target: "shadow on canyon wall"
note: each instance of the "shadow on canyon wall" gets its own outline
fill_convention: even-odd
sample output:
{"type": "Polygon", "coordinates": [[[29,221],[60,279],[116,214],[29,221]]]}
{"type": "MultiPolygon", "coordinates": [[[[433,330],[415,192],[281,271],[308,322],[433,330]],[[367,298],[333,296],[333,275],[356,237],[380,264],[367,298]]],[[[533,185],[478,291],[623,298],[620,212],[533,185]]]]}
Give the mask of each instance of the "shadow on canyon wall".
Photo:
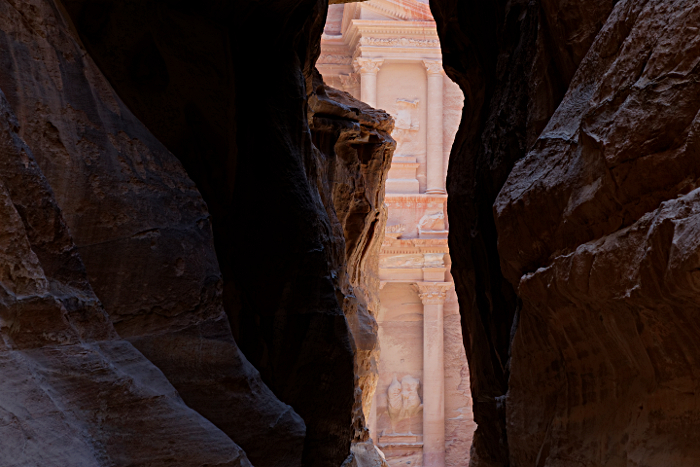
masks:
{"type": "MultiPolygon", "coordinates": [[[[314,67],[327,8],[325,0],[164,1],[0,0],[0,214],[0,343],[1,459],[10,465],[140,465],[321,466],[381,464],[368,442],[363,410],[375,387],[377,282],[371,257],[384,234],[383,185],[394,146],[391,117],[324,85],[314,67]]],[[[644,466],[697,466],[700,458],[697,362],[700,358],[698,314],[698,145],[700,5],[685,1],[432,0],[447,72],[466,94],[463,120],[451,154],[448,181],[452,271],[458,291],[478,429],[472,449],[473,467],[644,466]]]]}

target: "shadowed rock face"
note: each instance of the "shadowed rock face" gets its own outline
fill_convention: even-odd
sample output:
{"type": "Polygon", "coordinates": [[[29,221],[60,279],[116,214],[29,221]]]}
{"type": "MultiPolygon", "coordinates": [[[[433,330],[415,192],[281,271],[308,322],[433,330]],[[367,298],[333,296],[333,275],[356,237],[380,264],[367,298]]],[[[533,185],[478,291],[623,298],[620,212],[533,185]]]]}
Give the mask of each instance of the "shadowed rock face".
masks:
{"type": "MultiPolygon", "coordinates": [[[[28,229],[31,246],[2,260],[8,291],[18,265],[37,255],[50,284],[61,284],[57,312],[43,302],[22,308],[3,302],[10,346],[46,347],[46,335],[64,345],[107,340],[120,351],[102,349],[103,365],[123,365],[124,359],[138,361],[134,375],[123,369],[126,378],[137,379],[150,372],[135,396],[112,397],[112,404],[130,404],[142,412],[130,419],[128,410],[112,415],[108,404],[104,415],[124,418],[97,434],[94,422],[80,432],[87,442],[104,443],[104,461],[128,466],[148,458],[152,465],[249,465],[274,466],[339,465],[350,455],[350,441],[368,444],[363,408],[371,398],[376,381],[377,266],[368,259],[380,245],[384,227],[383,184],[393,148],[391,117],[321,85],[313,69],[326,9],[325,2],[283,2],[192,5],[174,2],[93,2],[38,0],[0,2],[1,90],[7,90],[8,129],[28,148],[13,149],[12,164],[32,164],[36,180],[12,181],[24,190],[8,198],[7,206],[25,217],[24,196],[56,216],[40,234],[28,229]],[[168,426],[162,440],[150,449],[139,427],[124,434],[129,419],[158,434],[151,424],[168,426]],[[273,31],[253,48],[246,42],[262,21],[273,31]],[[159,405],[140,401],[146,391],[165,401],[159,405]],[[64,243],[46,253],[52,234],[64,243]],[[161,448],[175,443],[182,432],[182,445],[167,453],[161,448]],[[83,287],[82,304],[67,287],[83,287]],[[65,319],[83,333],[73,338],[65,319]],[[135,452],[121,447],[133,442],[135,452]],[[249,358],[239,351],[234,335],[249,358]]],[[[85,403],[86,418],[104,402],[101,395],[85,403]]],[[[366,456],[359,447],[353,458],[376,456],[370,442],[366,456]]],[[[60,362],[42,361],[49,372],[60,362]]],[[[59,384],[66,378],[61,369],[55,376],[59,384]]],[[[117,384],[105,376],[105,387],[117,384]]]]}
{"type": "Polygon", "coordinates": [[[546,459],[549,465],[568,465],[573,461],[591,465],[694,466],[700,461],[697,361],[700,357],[697,282],[700,160],[698,133],[700,122],[700,40],[696,25],[700,23],[700,6],[693,2],[619,2],[577,71],[562,102],[528,155],[516,165],[494,205],[503,270],[513,284],[518,284],[524,306],[512,351],[512,372],[508,404],[510,455],[525,465],[546,459]],[[548,381],[535,388],[532,381],[548,381]]]}
{"type": "Polygon", "coordinates": [[[460,302],[465,348],[469,359],[475,418],[478,425],[472,450],[473,465],[505,466],[509,464],[505,403],[509,375],[510,344],[521,305],[514,286],[504,276],[501,270],[492,206],[516,161],[524,156],[534,142],[561,100],[578,65],[612,7],[612,1],[589,2],[585,7],[566,1],[465,1],[441,0],[430,3],[441,39],[445,69],[449,76],[459,84],[465,94],[465,103],[461,125],[451,152],[447,183],[452,270],[460,302]]]}
{"type": "Polygon", "coordinates": [[[695,136],[698,109],[698,64],[697,4],[685,2],[590,2],[583,6],[565,1],[517,2],[455,2],[435,0],[431,5],[440,29],[447,72],[460,83],[467,97],[462,125],[452,152],[449,178],[452,268],[462,308],[465,343],[469,356],[478,430],[473,447],[474,466],[665,465],[697,465],[698,416],[694,362],[698,357],[693,270],[698,250],[694,236],[698,170],[695,136]]]}
{"type": "MultiPolygon", "coordinates": [[[[382,465],[368,438],[363,417],[376,383],[376,266],[369,259],[379,246],[384,220],[382,186],[393,146],[390,117],[322,84],[314,70],[327,4],[313,0],[219,2],[0,0],[0,405],[0,464],[21,466],[251,466],[382,465]]],[[[697,466],[699,461],[697,280],[700,214],[698,147],[700,6],[689,1],[432,0],[443,44],[445,68],[466,93],[464,118],[452,152],[449,173],[452,271],[460,298],[478,430],[472,452],[472,466],[697,466]]]]}
{"type": "MultiPolygon", "coordinates": [[[[118,337],[105,310],[93,291],[82,260],[58,201],[31,148],[20,135],[35,143],[38,136],[30,131],[21,132],[22,120],[17,118],[4,95],[0,90],[0,366],[0,414],[3,421],[0,428],[0,464],[10,466],[53,466],[172,465],[175,458],[183,465],[251,466],[245,453],[222,432],[202,416],[185,405],[175,389],[158,369],[130,344],[118,337]]],[[[14,68],[3,68],[1,88],[8,87],[27,103],[26,86],[8,86],[17,76],[13,72],[32,61],[30,53],[42,48],[56,52],[49,42],[57,38],[48,32],[43,39],[37,33],[65,26],[47,3],[34,4],[43,12],[44,25],[34,24],[34,31],[28,31],[18,9],[13,9],[0,2],[1,54],[6,64],[9,50],[14,52],[14,68]]],[[[62,35],[63,44],[77,48],[69,35],[62,35]]],[[[24,85],[35,77],[51,78],[39,73],[25,76],[24,85]]],[[[76,54],[77,62],[88,68],[92,65],[76,54]]],[[[71,160],[56,161],[69,167],[71,160]]],[[[61,126],[60,118],[52,121],[61,126]]]]}
{"type": "MultiPolygon", "coordinates": [[[[376,302],[359,271],[382,234],[382,183],[388,166],[391,122],[387,114],[363,115],[363,111],[347,108],[337,115],[308,106],[307,99],[315,93],[312,74],[327,10],[326,2],[204,2],[195,7],[190,2],[89,2],[70,0],[64,2],[89,51],[124,101],[181,162],[200,190],[211,213],[216,252],[223,276],[223,299],[233,334],[248,360],[259,370],[265,383],[306,421],[303,458],[306,465],[339,465],[348,456],[351,439],[366,439],[361,407],[374,389],[371,362],[376,352],[376,326],[368,307],[376,302]],[[343,149],[344,160],[333,152],[337,139],[343,149]],[[316,149],[312,137],[326,146],[316,149]],[[314,112],[326,112],[319,120],[313,117],[314,112]]],[[[277,443],[251,430],[250,444],[239,441],[255,464],[252,442],[263,459],[277,443]]],[[[207,404],[196,384],[176,385],[187,401],[203,413],[207,404]]],[[[223,429],[226,423],[232,424],[226,433],[244,430],[244,426],[212,407],[207,416],[223,429]]],[[[137,345],[149,358],[162,362],[162,352],[140,339],[137,345]]],[[[172,363],[173,378],[180,379],[172,363]]],[[[167,342],[167,349],[180,347],[167,342]]]]}

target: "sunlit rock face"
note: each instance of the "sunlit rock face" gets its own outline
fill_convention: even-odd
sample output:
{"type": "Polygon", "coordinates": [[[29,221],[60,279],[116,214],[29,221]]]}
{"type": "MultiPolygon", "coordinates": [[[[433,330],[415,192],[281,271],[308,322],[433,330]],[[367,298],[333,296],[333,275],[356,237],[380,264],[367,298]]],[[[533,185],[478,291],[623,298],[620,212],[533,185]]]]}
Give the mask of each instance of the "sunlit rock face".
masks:
{"type": "Polygon", "coordinates": [[[698,332],[693,315],[697,309],[694,273],[698,248],[696,234],[698,162],[695,136],[698,111],[698,35],[695,27],[700,11],[695,3],[676,1],[599,1],[580,6],[564,1],[530,2],[455,2],[435,0],[432,5],[443,44],[445,67],[469,96],[451,159],[448,181],[453,269],[462,311],[478,428],[472,453],[473,466],[635,466],[696,465],[700,459],[696,369],[698,332]]]}
{"type": "Polygon", "coordinates": [[[387,112],[374,109],[346,93],[327,86],[316,71],[312,80],[313,93],[309,101],[309,122],[313,137],[316,159],[319,170],[318,188],[330,220],[338,256],[347,258],[347,265],[338,281],[343,298],[342,306],[350,328],[355,350],[355,397],[352,416],[353,426],[351,455],[344,465],[348,467],[385,466],[384,459],[370,439],[371,408],[378,378],[377,372],[379,352],[377,317],[379,309],[379,251],[382,243],[387,216],[384,200],[384,186],[396,142],[389,136],[395,122],[387,112]]]}

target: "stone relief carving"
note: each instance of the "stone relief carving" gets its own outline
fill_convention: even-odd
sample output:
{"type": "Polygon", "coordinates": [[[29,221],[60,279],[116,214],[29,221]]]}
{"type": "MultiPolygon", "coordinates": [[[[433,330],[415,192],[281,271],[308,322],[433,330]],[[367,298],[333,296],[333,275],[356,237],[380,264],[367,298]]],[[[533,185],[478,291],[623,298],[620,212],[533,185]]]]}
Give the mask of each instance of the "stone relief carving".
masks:
{"type": "Polygon", "coordinates": [[[348,74],[343,74],[339,75],[340,80],[345,91],[349,92],[349,90],[359,85],[359,79],[357,73],[352,73],[348,74]]]}
{"type": "MultiPolygon", "coordinates": [[[[410,419],[423,409],[423,405],[418,392],[420,385],[420,380],[409,375],[405,375],[399,382],[395,374],[393,379],[387,390],[387,409],[390,418],[392,434],[395,433],[395,423],[406,419],[410,419]]],[[[409,429],[409,434],[412,434],[409,429]]]]}
{"type": "Polygon", "coordinates": [[[428,213],[423,216],[420,220],[418,226],[419,234],[426,232],[445,231],[446,229],[445,217],[443,211],[438,211],[436,212],[428,213]]]}
{"type": "Polygon", "coordinates": [[[389,233],[400,233],[404,232],[406,228],[406,224],[397,224],[395,225],[387,226],[386,228],[386,232],[389,233]]]}
{"type": "Polygon", "coordinates": [[[415,151],[416,148],[408,147],[420,130],[420,122],[417,115],[417,111],[419,103],[419,99],[411,99],[398,98],[396,102],[394,110],[395,122],[395,127],[391,135],[396,139],[397,143],[396,155],[402,155],[407,152],[415,151]]]}
{"type": "Polygon", "coordinates": [[[403,233],[406,229],[406,224],[395,224],[397,225],[386,226],[385,231],[385,237],[396,239],[400,238],[403,233]]]}

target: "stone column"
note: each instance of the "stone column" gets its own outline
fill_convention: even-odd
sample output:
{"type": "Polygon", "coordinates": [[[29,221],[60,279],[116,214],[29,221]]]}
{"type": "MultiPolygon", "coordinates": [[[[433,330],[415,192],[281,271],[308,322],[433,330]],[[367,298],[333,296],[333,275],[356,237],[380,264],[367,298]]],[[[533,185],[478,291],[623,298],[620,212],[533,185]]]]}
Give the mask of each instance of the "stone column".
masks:
{"type": "Polygon", "coordinates": [[[444,360],[443,307],[447,291],[452,285],[451,283],[437,282],[419,282],[417,286],[419,294],[424,306],[424,330],[423,395],[423,467],[445,467],[445,424],[444,401],[444,360]]]}
{"type": "Polygon", "coordinates": [[[364,58],[357,58],[354,65],[355,69],[360,73],[361,87],[361,100],[371,106],[376,108],[377,104],[377,74],[384,60],[376,60],[364,58]]]}
{"type": "Polygon", "coordinates": [[[427,71],[427,93],[428,97],[427,108],[428,119],[427,124],[427,188],[426,193],[431,194],[441,194],[445,193],[444,187],[443,144],[443,74],[442,63],[439,61],[430,61],[424,60],[423,62],[427,71]]]}

